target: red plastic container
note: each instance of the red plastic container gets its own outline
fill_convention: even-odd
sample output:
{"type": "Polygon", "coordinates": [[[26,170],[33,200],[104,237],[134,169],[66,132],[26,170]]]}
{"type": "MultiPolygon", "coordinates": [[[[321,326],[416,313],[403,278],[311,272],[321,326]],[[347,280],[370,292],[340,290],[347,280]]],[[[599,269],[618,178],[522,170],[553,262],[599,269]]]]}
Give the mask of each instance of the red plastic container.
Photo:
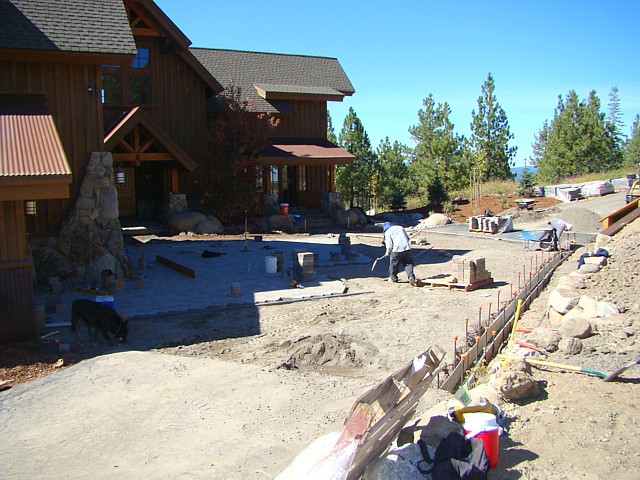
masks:
{"type": "Polygon", "coordinates": [[[463,427],[468,439],[469,435],[482,440],[488,460],[489,460],[491,469],[497,466],[499,458],[499,428],[496,421],[495,415],[479,412],[475,413],[468,413],[464,415],[465,419],[463,427]]]}
{"type": "Polygon", "coordinates": [[[287,216],[289,213],[289,204],[287,203],[281,203],[280,206],[280,215],[287,216]]]}

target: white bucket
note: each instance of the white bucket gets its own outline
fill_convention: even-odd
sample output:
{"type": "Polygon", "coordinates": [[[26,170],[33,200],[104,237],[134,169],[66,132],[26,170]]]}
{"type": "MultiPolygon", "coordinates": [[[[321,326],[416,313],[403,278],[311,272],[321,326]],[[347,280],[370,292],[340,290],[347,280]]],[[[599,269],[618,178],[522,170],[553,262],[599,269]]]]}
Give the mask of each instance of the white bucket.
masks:
{"type": "Polygon", "coordinates": [[[265,259],[265,269],[266,273],[270,273],[273,274],[277,272],[277,257],[275,256],[266,256],[265,259]]]}

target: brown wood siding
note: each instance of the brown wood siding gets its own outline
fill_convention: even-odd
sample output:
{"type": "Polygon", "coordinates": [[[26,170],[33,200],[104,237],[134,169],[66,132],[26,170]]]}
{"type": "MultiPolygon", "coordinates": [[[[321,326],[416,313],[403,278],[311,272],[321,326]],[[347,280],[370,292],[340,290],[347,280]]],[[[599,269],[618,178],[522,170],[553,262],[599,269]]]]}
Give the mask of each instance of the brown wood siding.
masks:
{"type": "Polygon", "coordinates": [[[30,340],[34,338],[37,332],[37,328],[35,320],[34,299],[34,289],[33,284],[34,278],[33,267],[30,263],[18,264],[6,264],[0,263],[0,306],[0,343],[30,340]]]}
{"type": "Polygon", "coordinates": [[[26,232],[24,212],[24,203],[21,201],[9,201],[7,202],[0,202],[0,262],[24,261],[28,255],[28,249],[26,241],[26,232]]]}
{"type": "MultiPolygon", "coordinates": [[[[206,85],[200,76],[189,66],[187,62],[174,51],[157,48],[162,39],[151,39],[140,37],[135,40],[139,47],[149,48],[150,53],[152,104],[140,106],[147,118],[163,131],[200,166],[193,173],[179,172],[179,191],[189,197],[197,194],[207,166],[206,97],[207,92],[206,85]]],[[[118,119],[124,110],[134,107],[130,106],[105,106],[105,125],[110,126],[118,119]]]]}
{"type": "Polygon", "coordinates": [[[33,233],[57,233],[64,219],[77,195],[91,151],[102,150],[104,134],[102,123],[101,100],[99,94],[89,94],[88,87],[100,85],[100,66],[93,65],[62,63],[50,63],[44,55],[40,61],[0,61],[0,93],[41,93],[45,95],[48,108],[53,117],[73,174],[70,189],[70,199],[58,200],[38,201],[38,214],[33,223],[33,233]]]}
{"type": "Polygon", "coordinates": [[[280,121],[274,132],[273,136],[285,138],[297,137],[302,138],[326,138],[327,134],[327,105],[325,101],[289,101],[292,108],[292,113],[278,115],[280,121]]]}

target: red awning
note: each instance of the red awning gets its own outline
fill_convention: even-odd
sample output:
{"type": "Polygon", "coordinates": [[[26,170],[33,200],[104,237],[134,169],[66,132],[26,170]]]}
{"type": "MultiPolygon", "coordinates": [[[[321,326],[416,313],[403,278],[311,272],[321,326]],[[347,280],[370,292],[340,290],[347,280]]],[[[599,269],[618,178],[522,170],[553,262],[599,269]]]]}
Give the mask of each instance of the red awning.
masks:
{"type": "Polygon", "coordinates": [[[274,141],[273,144],[269,146],[263,151],[262,162],[273,165],[325,165],[348,164],[352,163],[355,158],[350,152],[337,146],[326,139],[289,139],[285,140],[279,139],[274,141]]]}

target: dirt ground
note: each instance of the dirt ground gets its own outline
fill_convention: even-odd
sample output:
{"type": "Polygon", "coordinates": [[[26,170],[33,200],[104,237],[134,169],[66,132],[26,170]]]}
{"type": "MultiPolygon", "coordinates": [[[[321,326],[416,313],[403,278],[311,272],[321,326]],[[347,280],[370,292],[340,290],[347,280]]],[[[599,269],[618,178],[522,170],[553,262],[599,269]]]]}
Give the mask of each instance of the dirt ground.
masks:
{"type": "MultiPolygon", "coordinates": [[[[408,283],[392,284],[384,281],[386,265],[371,273],[369,265],[332,270],[330,275],[344,279],[352,296],[246,309],[223,310],[140,321],[130,348],[163,355],[220,360],[231,369],[236,365],[253,366],[281,382],[283,388],[292,387],[288,416],[275,418],[266,399],[261,415],[265,424],[278,425],[269,440],[278,444],[271,449],[267,446],[269,462],[241,465],[223,475],[213,467],[206,478],[272,478],[292,461],[296,454],[318,437],[339,427],[356,397],[435,343],[450,352],[444,361],[451,361],[455,336],[464,337],[464,317],[476,318],[479,307],[485,307],[518,281],[516,269],[544,254],[523,249],[522,242],[499,242],[489,236],[451,236],[425,231],[416,233],[413,238],[426,237],[429,244],[414,247],[417,277],[426,278],[448,271],[452,255],[470,254],[484,257],[495,281],[492,286],[469,292],[438,287],[411,288],[408,283]],[[261,329],[257,334],[248,327],[257,315],[261,329]]],[[[520,403],[500,402],[507,416],[507,434],[501,438],[500,465],[489,474],[492,479],[636,478],[640,465],[640,425],[634,410],[639,398],[640,366],[627,370],[616,382],[606,383],[596,377],[550,369],[533,369],[533,374],[543,389],[540,397],[520,403]]],[[[617,235],[608,247],[612,255],[609,266],[587,279],[586,294],[616,303],[623,314],[602,321],[594,335],[584,340],[583,352],[570,358],[556,352],[548,360],[610,371],[632,359],[639,352],[640,320],[639,290],[640,226],[636,221],[617,235]]],[[[111,353],[108,347],[102,346],[60,354],[55,343],[4,347],[0,355],[0,379],[13,379],[13,384],[24,383],[94,356],[111,353]]],[[[548,289],[522,317],[521,326],[544,326],[548,292],[561,275],[575,271],[580,249],[556,273],[548,289]]],[[[381,253],[380,235],[350,234],[353,248],[373,259],[381,253]]],[[[427,412],[450,395],[432,388],[421,401],[421,412],[427,412]]],[[[552,200],[538,212],[514,212],[515,216],[541,218],[558,212],[552,200]]],[[[480,208],[501,211],[498,197],[484,197],[480,208]]],[[[246,429],[242,418],[219,428],[221,437],[227,429],[246,429]]],[[[462,205],[458,215],[470,215],[472,207],[462,205]]],[[[229,418],[233,419],[238,409],[228,404],[229,418]]],[[[237,398],[249,398],[253,393],[241,391],[237,398]]]]}

